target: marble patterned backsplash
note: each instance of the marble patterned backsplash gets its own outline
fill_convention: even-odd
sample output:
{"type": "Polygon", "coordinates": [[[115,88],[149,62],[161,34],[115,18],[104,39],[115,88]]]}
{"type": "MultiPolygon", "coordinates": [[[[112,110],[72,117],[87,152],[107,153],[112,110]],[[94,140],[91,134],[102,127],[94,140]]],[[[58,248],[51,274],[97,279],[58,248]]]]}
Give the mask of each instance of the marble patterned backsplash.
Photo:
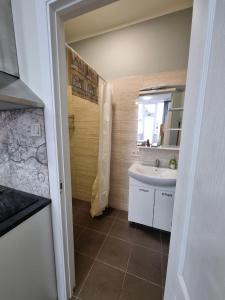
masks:
{"type": "Polygon", "coordinates": [[[48,172],[47,155],[44,122],[44,114],[43,109],[19,109],[21,110],[4,111],[0,111],[0,185],[6,186],[30,193],[49,198],[49,183],[48,172]],[[40,125],[40,134],[35,133],[34,127],[40,125]]]}

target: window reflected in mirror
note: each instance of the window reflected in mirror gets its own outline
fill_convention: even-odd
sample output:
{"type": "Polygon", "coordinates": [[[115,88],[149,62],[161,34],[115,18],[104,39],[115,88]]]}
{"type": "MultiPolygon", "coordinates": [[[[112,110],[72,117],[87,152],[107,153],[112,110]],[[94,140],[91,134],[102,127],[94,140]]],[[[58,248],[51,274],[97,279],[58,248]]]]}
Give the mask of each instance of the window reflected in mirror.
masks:
{"type": "Polygon", "coordinates": [[[158,93],[156,94],[146,93],[143,95],[139,95],[138,102],[138,118],[137,141],[137,146],[147,146],[151,147],[164,146],[175,146],[179,147],[180,143],[181,134],[182,126],[183,108],[184,96],[184,87],[182,90],[178,90],[174,89],[171,93],[158,93]]]}

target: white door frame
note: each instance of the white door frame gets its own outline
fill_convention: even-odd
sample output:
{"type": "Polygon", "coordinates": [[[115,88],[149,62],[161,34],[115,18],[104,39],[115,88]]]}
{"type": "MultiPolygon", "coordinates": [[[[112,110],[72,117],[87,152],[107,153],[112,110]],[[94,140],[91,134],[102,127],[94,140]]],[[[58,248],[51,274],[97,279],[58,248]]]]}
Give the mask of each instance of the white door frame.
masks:
{"type": "MultiPolygon", "coordinates": [[[[41,58],[43,65],[43,77],[44,84],[51,86],[46,88],[52,105],[51,119],[52,123],[51,125],[53,141],[50,146],[47,140],[47,145],[51,151],[55,146],[55,158],[57,158],[54,175],[52,170],[49,170],[49,176],[51,197],[55,199],[52,211],[54,244],[58,297],[59,300],[67,300],[71,298],[75,284],[74,255],[72,205],[70,162],[69,139],[67,101],[67,83],[66,60],[65,49],[64,22],[67,20],[111,3],[118,0],[39,0],[35,0],[37,14],[38,28],[38,37],[40,46],[41,58]],[[60,182],[63,187],[60,192],[60,182]]],[[[46,128],[47,139],[50,131],[46,128]]]]}
{"type": "Polygon", "coordinates": [[[195,0],[193,8],[192,30],[191,35],[189,58],[185,98],[183,122],[183,127],[179,160],[179,167],[175,198],[172,230],[171,235],[171,243],[170,248],[165,293],[164,300],[191,300],[188,291],[183,275],[183,271],[186,252],[188,234],[193,191],[195,180],[196,167],[198,158],[198,153],[201,129],[202,129],[202,120],[208,72],[213,35],[214,20],[215,14],[215,9],[217,0],[195,0]]]}

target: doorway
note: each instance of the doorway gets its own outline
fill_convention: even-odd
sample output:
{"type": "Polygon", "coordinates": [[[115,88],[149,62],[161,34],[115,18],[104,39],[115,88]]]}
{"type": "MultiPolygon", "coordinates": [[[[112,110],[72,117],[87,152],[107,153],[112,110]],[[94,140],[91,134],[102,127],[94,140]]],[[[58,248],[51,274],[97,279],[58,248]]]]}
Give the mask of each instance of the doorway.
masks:
{"type": "MultiPolygon", "coordinates": [[[[152,239],[158,241],[158,243],[157,247],[160,247],[160,250],[157,252],[159,257],[160,265],[160,273],[161,275],[159,275],[161,283],[160,284],[160,288],[162,288],[163,279],[162,274],[163,262],[163,251],[166,250],[164,251],[168,251],[168,243],[168,239],[166,236],[165,239],[163,233],[156,234],[157,237],[154,237],[155,234],[153,232],[153,236],[152,239]],[[163,250],[164,246],[163,245],[165,241],[165,248],[164,250],[163,250]]],[[[118,221],[118,223],[122,221],[123,218],[123,222],[124,221],[123,214],[123,212],[119,212],[121,211],[117,212],[116,213],[114,217],[112,217],[113,221],[113,227],[118,221]],[[121,216],[122,214],[122,217],[121,216]]],[[[77,201],[76,205],[74,206],[78,208],[77,210],[86,210],[85,205],[77,201]],[[77,207],[80,206],[80,208],[77,207]]],[[[65,75],[66,71],[62,69],[65,67],[65,60],[59,64],[61,69],[61,70],[64,72],[60,73],[65,75]]],[[[138,233],[140,228],[134,228],[133,232],[131,235],[133,236],[137,236],[137,231],[138,233]]],[[[65,86],[65,81],[63,85],[62,83],[62,91],[60,92],[63,92],[65,97],[65,92],[64,94],[63,89],[65,86]]],[[[139,275],[137,274],[136,278],[141,280],[145,278],[139,278],[139,275]]],[[[129,274],[129,272],[124,272],[127,273],[127,278],[128,277],[129,277],[128,275],[131,275],[131,277],[133,273],[129,274]]],[[[62,46],[62,44],[59,48],[61,47],[61,51],[60,49],[59,52],[62,51],[61,54],[63,53],[62,46]]],[[[67,112],[64,106],[63,111],[67,112]]],[[[166,252],[165,253],[165,257],[166,257],[168,253],[166,252]]],[[[136,246],[140,245],[139,244],[140,243],[135,243],[138,245],[134,245],[136,246]]],[[[66,135],[66,125],[65,128],[65,132],[64,132],[66,135]]],[[[143,229],[143,227],[140,231],[141,232],[145,232],[141,230],[143,229]]],[[[65,186],[69,187],[69,186],[65,184],[65,186]]],[[[145,233],[143,233],[143,234],[145,237],[145,233]]],[[[65,176],[64,179],[66,182],[65,176]]],[[[123,239],[122,242],[125,242],[123,239]]],[[[110,215],[107,217],[111,217],[110,215]]],[[[114,237],[116,236],[112,236],[112,238],[114,237]]],[[[63,40],[59,39],[60,40],[62,41],[63,40]]],[[[64,105],[62,104],[61,104],[59,105],[64,105]]],[[[65,122],[66,119],[64,119],[65,122]]],[[[141,236],[142,234],[142,233],[140,234],[141,236]]],[[[143,249],[145,247],[144,245],[143,249]]],[[[96,263],[98,262],[96,261],[95,261],[96,263]]],[[[70,269],[69,265],[68,266],[70,269]]],[[[70,288],[72,287],[71,285],[70,288]]],[[[65,114],[64,117],[65,118],[65,114]]],[[[68,213],[70,213],[69,211],[68,213]]],[[[128,228],[130,228],[129,226],[128,228]]],[[[143,239],[145,239],[144,237],[143,239]]],[[[151,281],[150,279],[149,281],[151,281]]],[[[61,23],[62,25],[62,22],[61,23]]],[[[63,55],[62,56],[63,58],[63,55]]],[[[66,194],[66,191],[65,192],[66,194]]],[[[126,217],[127,219],[127,216],[126,217]]],[[[79,234],[78,235],[79,237],[79,234]]],[[[118,239],[118,236],[117,237],[118,239]]],[[[165,279],[165,276],[164,277],[165,279]]],[[[128,284],[129,286],[129,283],[128,284]]],[[[156,286],[157,288],[157,285],[156,286]]]]}
{"type": "MultiPolygon", "coordinates": [[[[105,209],[93,215],[93,204],[95,195],[98,157],[100,101],[99,96],[93,100],[86,95],[82,85],[77,85],[80,81],[76,77],[83,71],[77,71],[77,67],[86,64],[80,55],[67,46],[67,65],[69,73],[73,73],[75,78],[68,82],[68,118],[70,141],[70,151],[72,194],[75,261],[75,270],[76,286],[74,290],[74,296],[83,299],[97,299],[138,298],[141,293],[143,299],[148,299],[151,295],[156,300],[161,300],[165,283],[170,234],[137,224],[129,224],[127,211],[106,205],[105,209]],[[73,59],[69,59],[72,50],[73,59]]],[[[89,64],[85,68],[91,68],[89,64]]],[[[96,72],[92,67],[92,73],[96,72]]]]}

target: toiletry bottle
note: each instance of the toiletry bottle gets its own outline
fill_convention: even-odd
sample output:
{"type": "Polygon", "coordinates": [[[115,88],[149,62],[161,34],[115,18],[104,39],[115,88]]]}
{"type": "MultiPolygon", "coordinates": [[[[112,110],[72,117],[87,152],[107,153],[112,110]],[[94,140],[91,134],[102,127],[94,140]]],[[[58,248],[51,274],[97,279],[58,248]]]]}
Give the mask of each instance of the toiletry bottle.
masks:
{"type": "Polygon", "coordinates": [[[169,164],[169,168],[172,169],[176,169],[177,167],[177,163],[175,157],[174,159],[170,159],[169,164]]]}

